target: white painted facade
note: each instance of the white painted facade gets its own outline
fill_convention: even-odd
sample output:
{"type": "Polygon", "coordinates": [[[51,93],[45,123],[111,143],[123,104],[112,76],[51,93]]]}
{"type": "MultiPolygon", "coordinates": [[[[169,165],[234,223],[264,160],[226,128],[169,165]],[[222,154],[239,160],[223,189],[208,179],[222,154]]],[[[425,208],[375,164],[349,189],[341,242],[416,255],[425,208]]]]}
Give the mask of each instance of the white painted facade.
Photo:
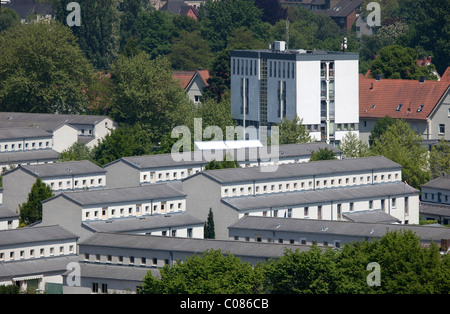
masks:
{"type": "MultiPolygon", "coordinates": [[[[315,140],[331,143],[340,141],[344,135],[350,131],[359,134],[359,106],[358,55],[353,53],[346,53],[322,51],[287,50],[248,50],[248,51],[231,51],[231,112],[233,117],[240,125],[245,127],[254,126],[258,128],[265,125],[269,129],[284,117],[293,120],[297,115],[315,140]]],[[[259,138],[264,137],[260,128],[259,138]]]]}

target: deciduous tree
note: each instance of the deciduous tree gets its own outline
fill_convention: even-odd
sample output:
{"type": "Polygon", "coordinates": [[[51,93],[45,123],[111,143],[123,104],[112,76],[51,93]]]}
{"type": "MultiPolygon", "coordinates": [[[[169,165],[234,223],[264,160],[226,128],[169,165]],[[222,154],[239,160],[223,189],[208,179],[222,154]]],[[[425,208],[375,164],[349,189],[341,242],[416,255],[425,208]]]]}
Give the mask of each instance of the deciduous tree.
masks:
{"type": "Polygon", "coordinates": [[[35,183],[33,185],[31,191],[28,196],[27,202],[19,205],[19,218],[21,223],[25,225],[29,225],[36,222],[40,221],[42,218],[42,201],[52,197],[53,193],[50,187],[41,180],[41,178],[37,178],[35,183]]]}

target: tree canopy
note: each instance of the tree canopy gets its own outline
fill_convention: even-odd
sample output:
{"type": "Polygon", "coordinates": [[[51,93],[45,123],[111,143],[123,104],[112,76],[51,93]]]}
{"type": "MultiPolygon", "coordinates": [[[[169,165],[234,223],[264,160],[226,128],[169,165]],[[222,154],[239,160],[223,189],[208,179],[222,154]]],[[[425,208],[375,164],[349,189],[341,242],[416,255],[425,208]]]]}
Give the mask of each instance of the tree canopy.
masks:
{"type": "Polygon", "coordinates": [[[40,221],[42,218],[42,201],[52,197],[53,193],[50,187],[41,180],[41,178],[37,178],[35,183],[33,185],[26,202],[20,205],[19,206],[19,218],[21,223],[25,225],[29,225],[36,222],[40,221]]]}

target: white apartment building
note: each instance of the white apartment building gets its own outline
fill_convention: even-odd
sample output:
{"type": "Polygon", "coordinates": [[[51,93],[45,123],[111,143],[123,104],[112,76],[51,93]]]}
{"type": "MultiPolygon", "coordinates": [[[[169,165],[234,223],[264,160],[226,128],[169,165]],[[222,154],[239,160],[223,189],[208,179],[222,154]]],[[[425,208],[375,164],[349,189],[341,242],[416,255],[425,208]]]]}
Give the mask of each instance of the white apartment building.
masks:
{"type": "Polygon", "coordinates": [[[65,191],[89,189],[101,189],[106,188],[106,170],[96,165],[89,161],[75,161],[71,162],[60,162],[49,164],[41,164],[20,166],[8,171],[3,174],[3,183],[4,189],[3,196],[4,206],[12,210],[16,210],[18,206],[27,200],[28,193],[30,193],[31,189],[37,178],[41,178],[43,182],[50,186],[55,193],[65,191]]]}
{"type": "Polygon", "coordinates": [[[341,152],[334,147],[325,143],[315,143],[290,144],[275,146],[268,148],[249,148],[229,149],[225,150],[221,149],[211,149],[192,152],[189,159],[178,161],[170,154],[163,154],[127,157],[123,157],[108,164],[102,167],[107,171],[107,175],[108,188],[113,188],[131,186],[169,181],[179,181],[204,170],[207,163],[219,156],[221,160],[230,157],[237,161],[242,168],[267,165],[274,165],[292,163],[309,162],[312,152],[324,148],[328,148],[334,151],[339,160],[341,157],[341,152]],[[264,156],[266,149],[268,154],[264,156]]]}
{"type": "Polygon", "coordinates": [[[92,235],[92,230],[88,230],[84,224],[95,221],[112,221],[119,219],[137,217],[143,217],[153,215],[165,215],[181,213],[186,211],[186,195],[168,183],[155,184],[133,187],[123,188],[68,192],[63,192],[43,202],[43,216],[41,225],[49,225],[58,224],[70,231],[80,236],[80,240],[92,235]]]}
{"type": "Polygon", "coordinates": [[[286,42],[273,42],[271,49],[261,50],[239,50],[231,51],[231,113],[238,124],[245,127],[252,126],[259,130],[261,126],[267,126],[268,130],[275,124],[281,122],[284,116],[291,120],[297,116],[301,119],[313,138],[319,141],[330,143],[339,142],[348,131],[359,133],[359,103],[358,54],[316,50],[312,51],[286,49],[286,42]]]}
{"type": "Polygon", "coordinates": [[[66,270],[67,265],[71,262],[75,261],[78,253],[78,237],[59,226],[54,225],[43,227],[31,227],[0,231],[0,285],[7,285],[16,284],[23,290],[32,289],[33,292],[38,291],[46,291],[49,285],[58,285],[62,288],[63,279],[62,275],[66,270]]]}
{"type": "MultiPolygon", "coordinates": [[[[261,171],[266,166],[205,171],[182,180],[182,191],[187,194],[187,203],[188,213],[200,219],[206,220],[209,210],[212,209],[215,219],[216,235],[217,239],[227,239],[227,227],[239,219],[239,212],[223,202],[227,199],[235,198],[243,201],[247,199],[250,203],[263,195],[284,195],[280,199],[280,207],[288,206],[287,197],[292,193],[306,191],[326,191],[330,193],[352,187],[358,187],[384,185],[391,183],[401,183],[401,166],[394,162],[382,156],[351,159],[319,161],[304,163],[298,163],[279,165],[276,171],[272,172],[261,171]]],[[[365,201],[358,210],[369,209],[369,200],[365,201]]],[[[409,219],[409,223],[416,223],[416,213],[409,219]]],[[[381,203],[372,202],[374,208],[381,207],[381,203]]],[[[408,204],[413,204],[415,199],[418,203],[418,198],[411,198],[408,204]]],[[[416,206],[410,205],[411,211],[417,210],[416,206]]],[[[406,186],[401,190],[408,194],[411,190],[406,191],[406,186]]],[[[403,216],[399,214],[398,219],[404,222],[403,216]]],[[[325,209],[323,209],[323,219],[326,219],[325,209]]],[[[311,218],[314,212],[314,211],[310,211],[311,218]]],[[[340,211],[344,213],[344,206],[340,211]]],[[[240,213],[245,215],[245,210],[240,213]]],[[[336,212],[333,217],[338,217],[336,212]]],[[[333,211],[337,210],[335,205],[333,211]]],[[[389,205],[386,201],[385,206],[389,205]]],[[[261,209],[261,213],[265,210],[261,209]]]]}

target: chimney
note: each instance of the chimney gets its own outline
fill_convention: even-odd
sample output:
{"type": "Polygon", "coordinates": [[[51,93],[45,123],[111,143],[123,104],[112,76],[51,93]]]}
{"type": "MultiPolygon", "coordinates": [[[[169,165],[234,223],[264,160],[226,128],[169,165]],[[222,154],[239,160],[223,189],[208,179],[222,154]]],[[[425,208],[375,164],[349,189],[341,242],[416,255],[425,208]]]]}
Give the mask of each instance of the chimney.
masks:
{"type": "Polygon", "coordinates": [[[419,80],[419,81],[422,85],[426,80],[426,76],[421,76],[419,80]]]}
{"type": "Polygon", "coordinates": [[[374,85],[372,81],[370,88],[370,90],[373,90],[374,89],[374,85]]]}
{"type": "Polygon", "coordinates": [[[376,81],[381,81],[379,80],[383,79],[383,74],[377,74],[376,77],[376,81]]]}

